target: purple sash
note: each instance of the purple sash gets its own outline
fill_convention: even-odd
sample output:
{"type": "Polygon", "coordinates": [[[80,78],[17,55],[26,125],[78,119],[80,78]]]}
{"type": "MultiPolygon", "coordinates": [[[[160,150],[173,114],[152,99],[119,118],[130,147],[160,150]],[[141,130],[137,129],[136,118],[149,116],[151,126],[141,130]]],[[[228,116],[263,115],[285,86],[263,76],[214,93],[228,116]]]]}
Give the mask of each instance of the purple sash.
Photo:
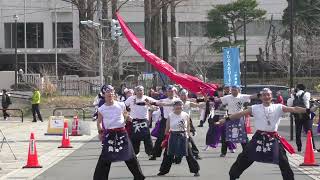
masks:
{"type": "Polygon", "coordinates": [[[160,133],[160,121],[157,121],[154,128],[151,133],[151,136],[158,138],[160,133]]]}
{"type": "Polygon", "coordinates": [[[206,135],[206,145],[211,146],[209,147],[215,148],[217,147],[220,141],[220,139],[223,129],[223,127],[221,126],[210,125],[206,135]]]}

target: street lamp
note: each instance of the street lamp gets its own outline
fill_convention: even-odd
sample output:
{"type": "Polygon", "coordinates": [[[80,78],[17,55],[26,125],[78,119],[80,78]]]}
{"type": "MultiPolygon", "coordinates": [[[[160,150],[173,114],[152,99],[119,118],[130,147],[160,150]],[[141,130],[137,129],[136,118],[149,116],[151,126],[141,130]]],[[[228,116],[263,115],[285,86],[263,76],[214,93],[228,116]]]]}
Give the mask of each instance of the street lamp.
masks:
{"type": "Polygon", "coordinates": [[[88,21],[80,21],[80,23],[87,26],[91,28],[94,28],[99,30],[99,56],[100,64],[99,68],[100,80],[101,85],[105,84],[104,83],[103,70],[104,69],[103,66],[103,41],[102,28],[101,24],[90,20],[86,20],[88,21]]]}
{"type": "Polygon", "coordinates": [[[18,77],[17,79],[18,64],[17,49],[17,42],[18,44],[17,35],[17,26],[18,16],[16,15],[13,16],[15,23],[15,36],[14,34],[15,38],[15,69],[14,67],[15,75],[15,86],[14,88],[16,91],[17,87],[17,81],[18,77]]]}

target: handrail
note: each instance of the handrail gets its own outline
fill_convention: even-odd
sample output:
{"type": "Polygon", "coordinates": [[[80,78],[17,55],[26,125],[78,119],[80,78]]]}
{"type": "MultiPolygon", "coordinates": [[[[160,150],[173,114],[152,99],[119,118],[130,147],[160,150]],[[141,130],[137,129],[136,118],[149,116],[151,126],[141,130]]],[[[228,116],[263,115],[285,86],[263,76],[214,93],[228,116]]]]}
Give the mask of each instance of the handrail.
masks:
{"type": "Polygon", "coordinates": [[[83,113],[82,117],[84,121],[85,119],[85,110],[82,108],[55,108],[53,111],[53,116],[55,116],[55,112],[58,110],[81,110],[83,113]]]}
{"type": "Polygon", "coordinates": [[[0,108],[0,110],[4,110],[15,111],[20,111],[21,113],[21,118],[22,124],[24,119],[24,114],[22,110],[23,109],[6,109],[0,108]]]}

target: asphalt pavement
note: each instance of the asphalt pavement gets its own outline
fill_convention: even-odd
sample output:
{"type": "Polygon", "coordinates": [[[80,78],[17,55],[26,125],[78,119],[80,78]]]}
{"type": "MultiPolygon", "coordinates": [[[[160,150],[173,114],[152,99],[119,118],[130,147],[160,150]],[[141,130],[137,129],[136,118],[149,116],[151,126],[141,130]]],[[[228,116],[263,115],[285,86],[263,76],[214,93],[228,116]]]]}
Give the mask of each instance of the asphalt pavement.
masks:
{"type": "MultiPolygon", "coordinates": [[[[228,152],[227,156],[223,158],[219,157],[220,153],[220,147],[216,149],[210,149],[204,152],[205,136],[207,129],[207,123],[206,126],[202,128],[197,128],[197,136],[193,138],[201,151],[200,154],[203,160],[199,160],[200,168],[200,177],[194,177],[192,173],[190,173],[185,158],[180,165],[173,165],[170,171],[170,173],[165,176],[160,177],[156,176],[158,172],[161,163],[162,157],[157,159],[156,161],[149,161],[143,149],[143,145],[141,148],[141,154],[138,158],[143,172],[147,179],[152,179],[156,180],[165,179],[175,180],[184,179],[198,179],[205,180],[212,179],[227,180],[229,179],[228,172],[232,164],[236,159],[238,153],[242,150],[240,144],[234,154],[228,152]]],[[[93,178],[94,169],[101,151],[101,146],[96,136],[95,138],[70,155],[47,170],[34,179],[39,180],[68,180],[72,179],[81,180],[88,180],[93,178]]],[[[278,165],[259,163],[255,163],[247,169],[240,178],[244,180],[271,180],[269,179],[278,180],[282,179],[278,165]]],[[[109,179],[118,180],[124,180],[133,179],[132,175],[127,168],[124,162],[112,163],[109,179]]],[[[279,129],[281,130],[280,134],[287,137],[289,134],[289,123],[287,120],[282,122],[282,124],[279,129]]],[[[293,168],[296,180],[311,180],[311,178],[295,168],[293,168]]],[[[320,158],[319,153],[315,155],[320,158]]]]}

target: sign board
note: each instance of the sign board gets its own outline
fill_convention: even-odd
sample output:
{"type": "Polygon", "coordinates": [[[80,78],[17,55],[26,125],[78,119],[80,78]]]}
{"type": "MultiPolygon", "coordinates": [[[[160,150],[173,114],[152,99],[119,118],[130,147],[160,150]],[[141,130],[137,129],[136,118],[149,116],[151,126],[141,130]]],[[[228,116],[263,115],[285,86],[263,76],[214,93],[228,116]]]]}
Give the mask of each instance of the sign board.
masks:
{"type": "Polygon", "coordinates": [[[239,48],[224,48],[223,51],[223,58],[224,76],[224,85],[231,86],[240,86],[240,55],[239,48]]]}
{"type": "Polygon", "coordinates": [[[47,135],[62,135],[64,126],[64,122],[67,121],[69,121],[64,118],[64,116],[51,116],[49,117],[47,133],[44,134],[47,135]]]}

